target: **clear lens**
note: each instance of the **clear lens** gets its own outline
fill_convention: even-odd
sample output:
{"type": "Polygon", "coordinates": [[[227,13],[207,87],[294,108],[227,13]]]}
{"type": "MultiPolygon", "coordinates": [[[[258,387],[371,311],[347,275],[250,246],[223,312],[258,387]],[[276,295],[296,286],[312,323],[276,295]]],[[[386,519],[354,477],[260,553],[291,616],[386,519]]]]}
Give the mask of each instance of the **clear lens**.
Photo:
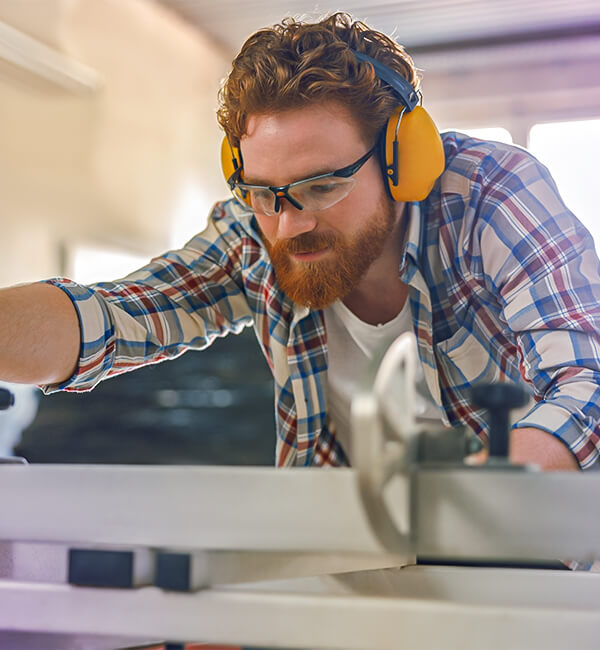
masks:
{"type": "MultiPolygon", "coordinates": [[[[317,211],[324,210],[334,205],[345,198],[352,190],[356,182],[353,177],[347,178],[328,176],[318,179],[309,179],[292,184],[287,188],[287,193],[305,209],[317,211]]],[[[262,187],[237,184],[232,188],[234,196],[244,204],[250,204],[255,211],[270,216],[275,216],[275,193],[266,187],[262,187]]],[[[285,195],[281,196],[285,201],[285,195]]]]}
{"type": "Polygon", "coordinates": [[[275,195],[267,188],[251,188],[247,186],[243,186],[235,185],[232,189],[234,196],[243,203],[247,205],[251,205],[253,209],[261,213],[271,216],[275,214],[274,208],[275,202],[275,195]]]}
{"type": "Polygon", "coordinates": [[[292,184],[288,190],[289,194],[307,209],[312,210],[324,210],[334,205],[348,196],[354,186],[356,181],[353,177],[345,178],[329,176],[324,178],[304,181],[297,184],[292,184]]]}

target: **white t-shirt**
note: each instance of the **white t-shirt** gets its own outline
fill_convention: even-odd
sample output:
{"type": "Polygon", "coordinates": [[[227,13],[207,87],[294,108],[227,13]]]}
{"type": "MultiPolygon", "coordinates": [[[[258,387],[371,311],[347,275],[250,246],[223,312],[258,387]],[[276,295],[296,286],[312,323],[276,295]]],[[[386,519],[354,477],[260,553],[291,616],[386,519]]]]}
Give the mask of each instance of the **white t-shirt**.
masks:
{"type": "MultiPolygon", "coordinates": [[[[342,446],[348,458],[352,463],[350,407],[353,397],[365,382],[373,379],[375,372],[375,365],[392,342],[404,332],[413,331],[412,317],[408,300],[401,311],[393,320],[383,324],[371,325],[361,320],[339,300],[324,310],[325,325],[327,332],[328,358],[328,413],[335,426],[337,440],[342,446]]],[[[437,411],[437,407],[431,406],[437,411]]]]}

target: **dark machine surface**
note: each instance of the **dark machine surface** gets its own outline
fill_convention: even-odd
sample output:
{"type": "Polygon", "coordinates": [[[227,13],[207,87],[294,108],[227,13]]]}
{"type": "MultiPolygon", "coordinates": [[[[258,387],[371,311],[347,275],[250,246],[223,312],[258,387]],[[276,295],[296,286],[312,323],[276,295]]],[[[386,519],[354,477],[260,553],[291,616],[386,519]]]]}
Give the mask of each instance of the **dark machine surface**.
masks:
{"type": "Polygon", "coordinates": [[[41,398],[37,418],[24,434],[14,453],[34,463],[198,464],[273,465],[275,443],[272,377],[251,330],[246,328],[240,335],[217,340],[209,349],[200,352],[189,351],[180,358],[151,366],[105,381],[89,393],[57,393],[41,398]]]}

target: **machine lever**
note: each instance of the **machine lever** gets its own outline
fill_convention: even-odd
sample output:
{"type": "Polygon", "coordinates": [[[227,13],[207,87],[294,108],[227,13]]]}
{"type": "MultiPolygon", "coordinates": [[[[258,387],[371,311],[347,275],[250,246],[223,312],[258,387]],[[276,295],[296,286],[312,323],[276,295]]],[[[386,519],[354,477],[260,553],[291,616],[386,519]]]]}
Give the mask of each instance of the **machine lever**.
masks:
{"type": "Polygon", "coordinates": [[[526,391],[521,387],[515,384],[499,383],[480,384],[471,388],[471,398],[476,406],[487,409],[489,426],[489,459],[508,459],[509,453],[509,410],[527,405],[529,397],[526,391]]]}

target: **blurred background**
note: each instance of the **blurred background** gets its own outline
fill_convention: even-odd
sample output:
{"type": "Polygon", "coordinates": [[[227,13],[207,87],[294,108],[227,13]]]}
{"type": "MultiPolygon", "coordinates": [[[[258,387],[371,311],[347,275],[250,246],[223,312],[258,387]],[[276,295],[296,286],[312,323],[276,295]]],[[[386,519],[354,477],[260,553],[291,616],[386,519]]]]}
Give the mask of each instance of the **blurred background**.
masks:
{"type": "MultiPolygon", "coordinates": [[[[527,147],[550,167],[567,204],[589,228],[600,247],[600,226],[595,191],[600,164],[600,2],[594,0],[389,0],[337,3],[305,1],[235,0],[0,0],[0,286],[60,275],[84,282],[119,277],[165,249],[180,246],[203,227],[212,202],[229,195],[219,168],[218,151],[221,136],[215,120],[216,94],[233,58],[248,34],[287,15],[316,17],[330,10],[344,9],[404,43],[423,73],[424,103],[442,131],[450,128],[527,147]]],[[[106,382],[89,395],[62,394],[41,398],[35,389],[19,389],[17,410],[0,414],[0,454],[16,451],[34,462],[96,462],[272,464],[274,452],[272,389],[269,372],[249,330],[200,354],[196,353],[106,382]]]]}

